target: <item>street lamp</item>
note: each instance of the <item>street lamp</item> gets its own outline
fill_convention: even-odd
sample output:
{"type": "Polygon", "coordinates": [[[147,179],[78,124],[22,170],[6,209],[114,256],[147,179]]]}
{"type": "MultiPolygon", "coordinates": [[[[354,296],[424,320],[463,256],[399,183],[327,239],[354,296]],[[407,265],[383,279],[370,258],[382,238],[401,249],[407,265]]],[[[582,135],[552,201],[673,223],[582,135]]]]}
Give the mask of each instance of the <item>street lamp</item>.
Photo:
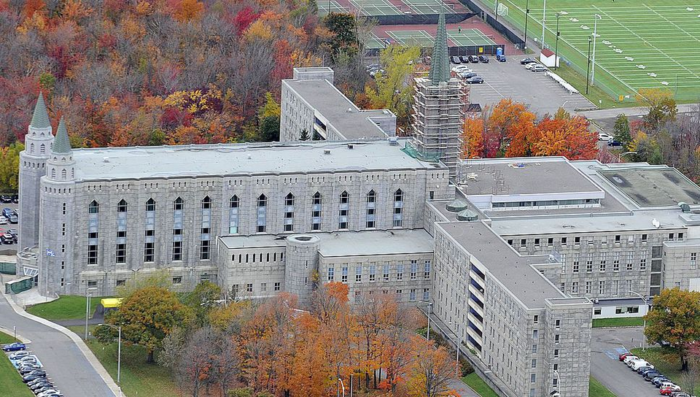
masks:
{"type": "Polygon", "coordinates": [[[111,324],[100,324],[97,326],[106,326],[119,329],[118,330],[118,362],[117,383],[120,393],[120,397],[121,395],[120,377],[121,369],[121,334],[122,328],[120,324],[120,326],[116,326],[111,324]]]}
{"type": "Polygon", "coordinates": [[[587,66],[586,87],[586,95],[590,94],[589,93],[589,81],[590,83],[589,77],[591,62],[590,55],[591,57],[591,44],[592,40],[590,36],[588,38],[588,45],[587,62],[587,66]]]}
{"type": "Polygon", "coordinates": [[[496,0],[495,5],[495,11],[494,9],[495,16],[495,20],[498,21],[498,10],[499,0],[496,0]]]}
{"type": "Polygon", "coordinates": [[[544,0],[543,8],[542,27],[542,41],[541,46],[543,50],[545,47],[545,36],[546,16],[546,0],[544,0]]]}
{"type": "Polygon", "coordinates": [[[341,378],[339,376],[338,381],[342,387],[342,396],[345,397],[345,389],[344,384],[341,378]]]}
{"type": "Polygon", "coordinates": [[[523,50],[526,52],[525,50],[527,49],[527,30],[529,11],[529,0],[526,0],[526,8],[524,36],[524,46],[523,50]]]}
{"type": "MultiPolygon", "coordinates": [[[[647,311],[648,313],[648,302],[649,296],[645,295],[644,296],[638,293],[633,291],[628,291],[632,294],[638,297],[643,301],[647,311]]],[[[642,347],[643,351],[645,351],[646,343],[646,335],[644,335],[642,341],[642,347]]],[[[643,318],[643,331],[645,331],[646,327],[646,312],[643,318]]]]}
{"type": "MultiPolygon", "coordinates": [[[[459,331],[459,323],[455,320],[454,324],[457,328],[457,332],[455,334],[456,356],[456,374],[458,378],[460,378],[459,363],[460,348],[462,340],[461,339],[461,334],[459,331]]],[[[451,322],[448,324],[452,325],[453,323],[451,322]]]]}
{"type": "Polygon", "coordinates": [[[597,20],[602,18],[599,14],[595,14],[594,17],[593,48],[592,64],[591,77],[591,85],[595,85],[595,56],[596,52],[595,50],[596,46],[597,30],[597,20]]]}
{"type": "Polygon", "coordinates": [[[556,15],[556,30],[555,51],[555,66],[554,64],[555,69],[558,69],[558,43],[560,34],[559,25],[559,21],[561,14],[561,12],[557,12],[556,15]]]}
{"type": "Polygon", "coordinates": [[[429,311],[428,309],[427,318],[428,321],[427,328],[426,338],[429,342],[430,338],[430,325],[432,310],[433,304],[434,303],[430,302],[428,304],[429,311]]]}

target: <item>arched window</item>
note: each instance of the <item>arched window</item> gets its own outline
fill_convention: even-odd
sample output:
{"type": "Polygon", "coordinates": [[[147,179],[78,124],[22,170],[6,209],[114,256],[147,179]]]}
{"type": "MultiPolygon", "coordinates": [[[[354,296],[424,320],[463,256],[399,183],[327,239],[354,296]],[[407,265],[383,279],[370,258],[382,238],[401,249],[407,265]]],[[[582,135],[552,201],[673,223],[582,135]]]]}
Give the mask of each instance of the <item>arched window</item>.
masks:
{"type": "Polygon", "coordinates": [[[127,203],[123,198],[118,204],[118,212],[122,213],[123,212],[127,212],[127,203]]]}
{"type": "Polygon", "coordinates": [[[230,198],[230,208],[238,208],[239,206],[239,198],[235,195],[230,198]]]}
{"type": "Polygon", "coordinates": [[[202,209],[210,209],[211,207],[211,201],[209,197],[207,196],[201,201],[201,205],[202,209]]]}
{"type": "Polygon", "coordinates": [[[266,230],[266,209],[267,199],[265,195],[261,194],[257,200],[257,233],[264,233],[266,230]]]}
{"type": "Polygon", "coordinates": [[[258,197],[258,207],[266,207],[267,197],[263,194],[258,197]]]}
{"type": "Polygon", "coordinates": [[[230,198],[229,222],[229,234],[238,234],[239,214],[239,203],[240,205],[239,198],[235,195],[230,198]]]}
{"type": "Polygon", "coordinates": [[[375,228],[376,226],[375,211],[376,213],[376,194],[374,190],[370,190],[370,191],[367,195],[366,202],[367,200],[366,217],[366,228],[375,228]]]}
{"type": "Polygon", "coordinates": [[[285,205],[288,206],[293,206],[294,204],[294,195],[291,193],[289,193],[285,198],[285,205]]]}
{"type": "Polygon", "coordinates": [[[320,230],[321,222],[322,201],[322,197],[320,193],[316,192],[312,198],[312,230],[320,230]]]}
{"type": "Polygon", "coordinates": [[[339,216],[338,229],[348,229],[348,224],[349,202],[349,194],[345,191],[343,191],[340,196],[339,212],[339,216]]]}
{"type": "Polygon", "coordinates": [[[45,144],[41,144],[40,149],[40,154],[45,154],[45,144]]]}
{"type": "Polygon", "coordinates": [[[52,168],[51,173],[51,178],[54,179],[56,178],[56,172],[55,168],[52,168]]]}
{"type": "Polygon", "coordinates": [[[184,206],[184,201],[179,197],[174,201],[173,208],[174,210],[179,211],[177,210],[182,210],[184,206]]]}
{"type": "Polygon", "coordinates": [[[89,213],[91,214],[95,214],[99,213],[99,204],[95,201],[93,200],[89,205],[89,213]]]}
{"type": "Polygon", "coordinates": [[[403,201],[403,193],[401,189],[398,189],[394,194],[394,202],[393,225],[395,227],[402,227],[402,223],[403,201]]]}
{"type": "Polygon", "coordinates": [[[290,192],[285,198],[285,207],[284,231],[290,232],[294,230],[294,195],[290,192]]]}
{"type": "Polygon", "coordinates": [[[61,171],[62,179],[65,180],[67,176],[67,170],[64,169],[61,171]]]}
{"type": "Polygon", "coordinates": [[[147,212],[151,212],[155,211],[156,207],[156,202],[151,198],[147,201],[146,206],[146,210],[147,212]]]}

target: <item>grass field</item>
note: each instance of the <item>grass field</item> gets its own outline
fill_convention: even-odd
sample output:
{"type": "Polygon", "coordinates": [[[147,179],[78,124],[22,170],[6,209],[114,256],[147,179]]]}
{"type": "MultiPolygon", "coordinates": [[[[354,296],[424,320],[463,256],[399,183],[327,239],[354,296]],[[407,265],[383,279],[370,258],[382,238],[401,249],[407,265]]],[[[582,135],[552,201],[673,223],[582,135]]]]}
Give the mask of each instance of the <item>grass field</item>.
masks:
{"type": "MultiPolygon", "coordinates": [[[[0,395],[4,396],[21,397],[28,397],[33,396],[33,394],[22,381],[19,374],[7,357],[4,352],[0,358],[0,395]]],[[[5,344],[14,342],[14,337],[1,332],[0,333],[0,344],[5,344]]]]}
{"type": "MultiPolygon", "coordinates": [[[[29,307],[26,312],[50,320],[65,320],[85,318],[86,308],[86,297],[82,296],[75,296],[65,295],[54,301],[29,307]]],[[[103,297],[93,297],[90,299],[91,311],[91,318],[94,313],[97,305],[103,297]]]]}
{"type": "Polygon", "coordinates": [[[643,325],[643,318],[608,318],[606,319],[593,319],[593,328],[610,327],[618,327],[639,326],[643,325]]]}
{"type": "Polygon", "coordinates": [[[462,381],[468,385],[478,394],[482,397],[499,397],[476,373],[472,373],[462,378],[462,381]]]}
{"type": "MultiPolygon", "coordinates": [[[[692,0],[651,0],[640,2],[636,0],[591,0],[584,2],[576,0],[550,0],[546,2],[546,14],[543,8],[545,0],[529,0],[528,38],[542,40],[542,20],[546,20],[545,45],[552,50],[556,49],[557,14],[559,14],[559,36],[558,51],[563,63],[568,62],[579,73],[585,76],[587,71],[589,40],[596,29],[595,53],[591,47],[591,58],[595,58],[594,82],[615,100],[622,96],[625,101],[633,101],[636,91],[642,88],[666,88],[673,92],[679,102],[697,101],[700,97],[700,54],[696,50],[700,45],[700,4],[692,0]]],[[[524,32],[526,0],[499,0],[498,3],[508,7],[507,15],[500,15],[524,32]]],[[[480,0],[493,9],[497,0],[480,0]]]]}

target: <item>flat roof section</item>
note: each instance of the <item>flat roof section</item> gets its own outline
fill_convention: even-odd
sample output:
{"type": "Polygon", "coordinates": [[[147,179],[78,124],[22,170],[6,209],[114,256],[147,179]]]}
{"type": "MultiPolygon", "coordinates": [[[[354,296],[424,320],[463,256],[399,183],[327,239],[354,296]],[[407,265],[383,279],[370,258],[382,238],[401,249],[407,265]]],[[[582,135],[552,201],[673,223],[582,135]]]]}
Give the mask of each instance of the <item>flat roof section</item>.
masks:
{"type": "Polygon", "coordinates": [[[354,232],[314,233],[308,233],[285,235],[223,236],[219,238],[224,245],[230,249],[273,247],[286,245],[286,238],[290,236],[308,235],[320,238],[319,253],[325,257],[360,256],[431,253],[433,252],[433,237],[423,229],[413,230],[368,231],[354,232]]]}
{"type": "Polygon", "coordinates": [[[223,176],[333,172],[379,170],[400,170],[433,169],[436,165],[415,159],[401,151],[404,142],[400,140],[398,145],[392,145],[386,140],[356,142],[326,142],[318,141],[303,143],[275,144],[240,144],[198,145],[81,149],[73,150],[76,163],[76,179],[80,181],[133,179],[223,176]]]}
{"type": "Polygon", "coordinates": [[[547,263],[548,256],[521,256],[487,226],[481,222],[454,222],[452,223],[437,223],[436,227],[442,229],[469,253],[487,268],[489,272],[529,309],[545,307],[545,300],[555,298],[568,298],[563,293],[550,283],[535,269],[530,265],[547,263]]]}
{"type": "Polygon", "coordinates": [[[387,138],[387,136],[378,125],[371,121],[368,117],[389,116],[382,110],[361,110],[332,84],[326,80],[282,80],[298,94],[312,107],[322,114],[335,129],[347,139],[387,138]]]}
{"type": "Polygon", "coordinates": [[[688,180],[684,175],[674,168],[666,167],[646,167],[617,168],[597,171],[600,175],[607,179],[610,184],[619,190],[641,208],[677,206],[680,201],[693,205],[700,205],[700,187],[688,180]]]}
{"type": "Polygon", "coordinates": [[[599,192],[603,190],[593,183],[564,158],[552,157],[548,158],[517,158],[496,160],[490,159],[486,161],[474,160],[469,160],[469,166],[462,168],[462,172],[467,174],[465,191],[467,195],[486,195],[505,196],[539,194],[569,193],[586,192],[584,193],[599,192]]]}

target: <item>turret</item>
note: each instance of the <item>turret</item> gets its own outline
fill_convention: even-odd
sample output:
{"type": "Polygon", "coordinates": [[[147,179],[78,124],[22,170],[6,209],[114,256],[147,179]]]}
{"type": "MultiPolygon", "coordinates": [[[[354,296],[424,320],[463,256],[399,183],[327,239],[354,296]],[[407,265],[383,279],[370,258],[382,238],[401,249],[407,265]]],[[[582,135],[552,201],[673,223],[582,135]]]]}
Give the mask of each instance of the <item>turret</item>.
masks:
{"type": "Polygon", "coordinates": [[[20,208],[20,225],[19,242],[20,248],[32,247],[38,243],[39,218],[39,197],[41,177],[46,174],[46,162],[49,157],[54,139],[50,122],[43,96],[40,92],[34,111],[32,119],[25,137],[25,149],[20,155],[19,186],[20,208]]]}
{"type": "Polygon", "coordinates": [[[51,151],[51,155],[47,163],[47,176],[49,180],[58,182],[73,181],[75,177],[75,162],[73,159],[73,154],[63,116],[59,123],[54,143],[51,151]]]}

